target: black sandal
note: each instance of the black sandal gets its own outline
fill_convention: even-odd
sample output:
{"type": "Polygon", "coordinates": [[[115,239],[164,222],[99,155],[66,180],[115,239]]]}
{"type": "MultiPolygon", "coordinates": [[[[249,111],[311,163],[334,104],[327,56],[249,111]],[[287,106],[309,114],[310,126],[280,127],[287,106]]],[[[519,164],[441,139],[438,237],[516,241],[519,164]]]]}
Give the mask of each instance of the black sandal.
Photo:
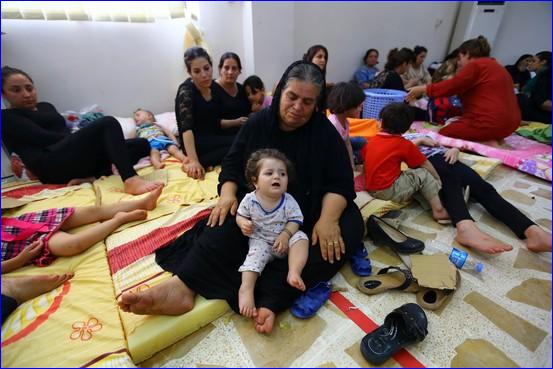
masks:
{"type": "Polygon", "coordinates": [[[366,224],[368,236],[373,240],[376,245],[385,245],[393,249],[395,252],[405,254],[414,254],[423,251],[425,246],[423,242],[408,236],[392,226],[382,219],[372,214],[368,219],[366,224]]]}
{"type": "Polygon", "coordinates": [[[380,365],[384,363],[398,351],[409,344],[422,341],[428,333],[427,328],[428,323],[426,315],[420,306],[413,303],[409,303],[395,309],[389,314],[386,317],[383,325],[368,334],[362,339],[360,347],[362,354],[368,362],[374,365],[380,365]]]}

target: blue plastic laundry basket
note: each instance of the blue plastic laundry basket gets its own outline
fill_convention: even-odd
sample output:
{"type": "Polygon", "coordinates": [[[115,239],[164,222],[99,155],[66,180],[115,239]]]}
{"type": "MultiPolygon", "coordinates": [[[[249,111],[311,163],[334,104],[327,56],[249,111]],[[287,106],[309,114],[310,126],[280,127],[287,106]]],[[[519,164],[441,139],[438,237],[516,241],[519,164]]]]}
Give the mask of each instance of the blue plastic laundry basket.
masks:
{"type": "Polygon", "coordinates": [[[403,102],[406,95],[405,91],[394,90],[388,89],[365,89],[364,92],[366,97],[363,106],[362,118],[378,118],[380,112],[382,108],[391,103],[396,102],[403,102]]]}

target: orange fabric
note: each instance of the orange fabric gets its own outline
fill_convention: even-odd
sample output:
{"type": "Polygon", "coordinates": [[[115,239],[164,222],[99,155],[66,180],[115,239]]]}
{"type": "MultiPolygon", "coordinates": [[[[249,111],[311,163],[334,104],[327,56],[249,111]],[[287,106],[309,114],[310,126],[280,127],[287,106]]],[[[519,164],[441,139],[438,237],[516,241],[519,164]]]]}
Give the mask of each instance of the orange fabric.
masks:
{"type": "Polygon", "coordinates": [[[380,122],[375,119],[362,119],[348,118],[350,126],[350,137],[364,137],[368,139],[375,136],[380,130],[380,122]]]}
{"type": "Polygon", "coordinates": [[[399,135],[393,135],[381,133],[370,139],[367,145],[365,145],[362,151],[362,155],[364,159],[365,185],[367,191],[376,191],[385,189],[390,187],[401,174],[401,163],[404,162],[411,168],[416,168],[423,164],[427,159],[414,144],[399,135]]]}

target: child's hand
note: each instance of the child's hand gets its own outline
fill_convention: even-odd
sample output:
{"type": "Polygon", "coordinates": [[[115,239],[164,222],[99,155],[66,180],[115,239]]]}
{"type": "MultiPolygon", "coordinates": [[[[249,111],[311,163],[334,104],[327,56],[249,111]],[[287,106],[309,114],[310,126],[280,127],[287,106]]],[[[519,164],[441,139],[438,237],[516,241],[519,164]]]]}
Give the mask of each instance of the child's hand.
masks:
{"type": "Polygon", "coordinates": [[[288,244],[290,236],[285,232],[282,232],[277,238],[274,243],[273,246],[273,251],[280,255],[286,255],[288,251],[289,246],[288,244]]]}
{"type": "Polygon", "coordinates": [[[261,103],[256,102],[252,103],[252,107],[251,108],[252,112],[256,112],[260,110],[261,110],[261,106],[263,105],[259,104],[261,103]]]}
{"type": "Polygon", "coordinates": [[[446,162],[450,164],[454,164],[458,159],[459,151],[459,149],[455,148],[449,148],[444,154],[444,158],[446,162]]]}
{"type": "Polygon", "coordinates": [[[245,219],[239,223],[239,226],[243,234],[248,237],[252,235],[253,231],[253,222],[250,220],[245,219]]]}
{"type": "Polygon", "coordinates": [[[29,246],[25,247],[21,253],[16,257],[21,261],[22,265],[26,265],[27,264],[33,260],[38,256],[41,254],[44,245],[42,240],[39,240],[32,242],[29,246]]]}

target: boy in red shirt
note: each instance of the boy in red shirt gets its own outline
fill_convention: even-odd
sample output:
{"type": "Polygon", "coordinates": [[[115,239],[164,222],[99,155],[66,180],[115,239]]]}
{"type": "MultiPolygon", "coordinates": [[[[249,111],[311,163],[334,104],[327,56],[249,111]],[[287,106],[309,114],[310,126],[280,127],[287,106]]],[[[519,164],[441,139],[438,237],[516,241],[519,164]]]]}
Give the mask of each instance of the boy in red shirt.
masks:
{"type": "Polygon", "coordinates": [[[439,222],[449,222],[449,215],[442,205],[438,195],[441,186],[439,177],[432,165],[413,143],[400,136],[407,131],[413,122],[413,115],[408,105],[401,103],[392,103],[383,108],[379,115],[382,122],[382,131],[369,140],[368,144],[364,146],[362,153],[364,160],[365,188],[373,197],[384,200],[390,200],[400,204],[406,202],[418,191],[431,205],[433,217],[439,222]],[[401,162],[406,162],[410,169],[401,172],[401,162]]]}

